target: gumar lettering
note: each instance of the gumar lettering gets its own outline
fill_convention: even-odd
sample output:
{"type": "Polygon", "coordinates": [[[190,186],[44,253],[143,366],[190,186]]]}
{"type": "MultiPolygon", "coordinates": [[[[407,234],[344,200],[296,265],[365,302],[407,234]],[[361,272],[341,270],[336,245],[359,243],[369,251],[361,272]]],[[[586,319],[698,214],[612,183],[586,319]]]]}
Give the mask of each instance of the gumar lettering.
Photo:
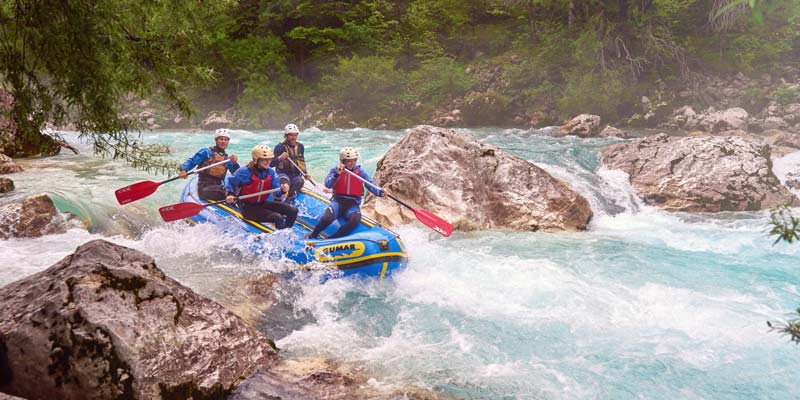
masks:
{"type": "Polygon", "coordinates": [[[316,257],[321,261],[332,261],[340,259],[358,257],[364,253],[365,249],[365,245],[360,242],[347,242],[321,247],[316,249],[315,252],[316,257]]]}
{"type": "Polygon", "coordinates": [[[347,244],[343,245],[339,245],[326,247],[322,249],[322,253],[329,254],[337,251],[350,250],[355,250],[355,244],[347,244]]]}

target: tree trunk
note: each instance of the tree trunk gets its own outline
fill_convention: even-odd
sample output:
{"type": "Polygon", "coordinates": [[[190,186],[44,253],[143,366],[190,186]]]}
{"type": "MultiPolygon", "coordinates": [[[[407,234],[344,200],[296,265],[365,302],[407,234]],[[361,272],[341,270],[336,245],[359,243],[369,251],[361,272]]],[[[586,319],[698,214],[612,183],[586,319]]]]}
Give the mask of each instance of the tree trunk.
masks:
{"type": "Polygon", "coordinates": [[[574,0],[569,0],[568,11],[568,26],[572,27],[574,25],[575,21],[575,7],[574,0]]]}

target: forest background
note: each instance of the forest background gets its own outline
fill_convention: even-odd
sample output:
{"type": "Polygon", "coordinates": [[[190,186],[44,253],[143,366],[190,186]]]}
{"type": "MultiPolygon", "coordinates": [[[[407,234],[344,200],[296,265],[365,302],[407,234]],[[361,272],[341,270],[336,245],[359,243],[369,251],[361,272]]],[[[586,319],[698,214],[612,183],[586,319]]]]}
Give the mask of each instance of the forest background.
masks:
{"type": "MultiPolygon", "coordinates": [[[[715,100],[703,93],[704,78],[770,73],[779,78],[797,69],[800,52],[800,0],[428,0],[394,1],[215,0],[199,2],[171,1],[73,0],[56,4],[48,1],[1,1],[2,71],[13,123],[17,146],[41,150],[38,132],[47,124],[71,127],[94,136],[105,151],[131,151],[124,132],[147,127],[149,117],[158,117],[157,127],[209,127],[209,115],[224,115],[219,122],[239,128],[279,128],[289,122],[324,128],[338,127],[403,128],[422,123],[467,126],[556,126],[580,112],[600,115],[604,121],[633,126],[643,112],[643,95],[654,102],[680,101],[702,110],[715,100]]],[[[800,87],[751,87],[741,100],[742,106],[756,111],[772,100],[786,104],[800,101],[800,87]]]]}

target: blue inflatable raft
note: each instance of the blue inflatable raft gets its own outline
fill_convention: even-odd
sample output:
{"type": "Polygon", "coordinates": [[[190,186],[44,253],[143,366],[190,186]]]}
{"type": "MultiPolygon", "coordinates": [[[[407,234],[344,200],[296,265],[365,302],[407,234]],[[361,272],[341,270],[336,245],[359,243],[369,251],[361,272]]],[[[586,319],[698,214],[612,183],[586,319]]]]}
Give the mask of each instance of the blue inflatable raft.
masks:
{"type": "MultiPolygon", "coordinates": [[[[356,275],[382,279],[405,267],[407,263],[407,253],[399,236],[395,233],[381,226],[376,221],[363,216],[360,224],[349,236],[333,239],[325,239],[339,228],[341,221],[335,221],[319,236],[323,239],[313,240],[303,239],[313,228],[329,203],[329,199],[304,187],[292,203],[299,209],[299,216],[291,229],[276,231],[274,225],[244,219],[237,206],[224,203],[206,207],[200,212],[187,219],[193,223],[212,223],[221,227],[225,232],[258,235],[259,240],[253,240],[254,246],[249,246],[252,252],[274,258],[286,257],[303,267],[313,262],[323,263],[336,268],[345,276],[356,275]]],[[[191,179],[182,192],[181,201],[203,204],[210,203],[199,198],[196,187],[197,177],[191,179]]]]}

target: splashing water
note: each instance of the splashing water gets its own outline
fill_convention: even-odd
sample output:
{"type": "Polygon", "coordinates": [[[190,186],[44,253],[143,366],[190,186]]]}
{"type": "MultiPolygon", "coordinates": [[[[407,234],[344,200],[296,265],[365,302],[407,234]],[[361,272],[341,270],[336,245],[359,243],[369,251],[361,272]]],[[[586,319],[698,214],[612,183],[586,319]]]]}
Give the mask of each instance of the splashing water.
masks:
{"type": "MultiPolygon", "coordinates": [[[[246,238],[225,236],[213,226],[160,222],[156,209],[178,201],[182,183],[163,184],[154,195],[125,206],[117,205],[112,190],[140,180],[165,180],[116,162],[94,158],[85,144],[81,155],[64,154],[46,159],[19,160],[25,171],[11,176],[18,189],[0,198],[2,205],[35,193],[50,193],[59,209],[79,216],[90,227],[35,239],[13,239],[0,242],[6,261],[0,272],[1,285],[46,268],[89,240],[101,238],[149,253],[169,276],[230,307],[241,306],[243,278],[277,273],[274,311],[258,310],[255,323],[276,340],[286,357],[323,354],[341,361],[360,363],[383,385],[416,385],[436,389],[464,399],[617,398],[672,399],[676,398],[789,399],[800,393],[798,347],[768,328],[765,321],[789,318],[800,303],[800,245],[775,244],[767,236],[768,212],[701,214],[665,213],[639,202],[622,172],[606,170],[599,162],[599,150],[619,139],[554,138],[547,131],[484,129],[467,133],[536,164],[574,188],[588,199],[596,215],[586,233],[533,233],[498,230],[455,234],[446,240],[417,223],[397,228],[409,251],[410,265],[390,280],[334,279],[322,284],[313,274],[286,278],[287,263],[269,261],[248,255],[246,238]]],[[[316,129],[301,132],[311,174],[318,183],[335,163],[340,145],[358,147],[364,167],[372,173],[381,155],[405,133],[367,130],[323,131],[316,129]]],[[[169,144],[180,162],[200,147],[213,144],[212,133],[162,132],[145,134],[146,142],[169,144]]],[[[281,132],[233,131],[229,151],[245,161],[252,146],[263,141],[271,145],[283,138],[281,132]]],[[[774,161],[779,179],[797,168],[797,154],[774,161]]]]}

